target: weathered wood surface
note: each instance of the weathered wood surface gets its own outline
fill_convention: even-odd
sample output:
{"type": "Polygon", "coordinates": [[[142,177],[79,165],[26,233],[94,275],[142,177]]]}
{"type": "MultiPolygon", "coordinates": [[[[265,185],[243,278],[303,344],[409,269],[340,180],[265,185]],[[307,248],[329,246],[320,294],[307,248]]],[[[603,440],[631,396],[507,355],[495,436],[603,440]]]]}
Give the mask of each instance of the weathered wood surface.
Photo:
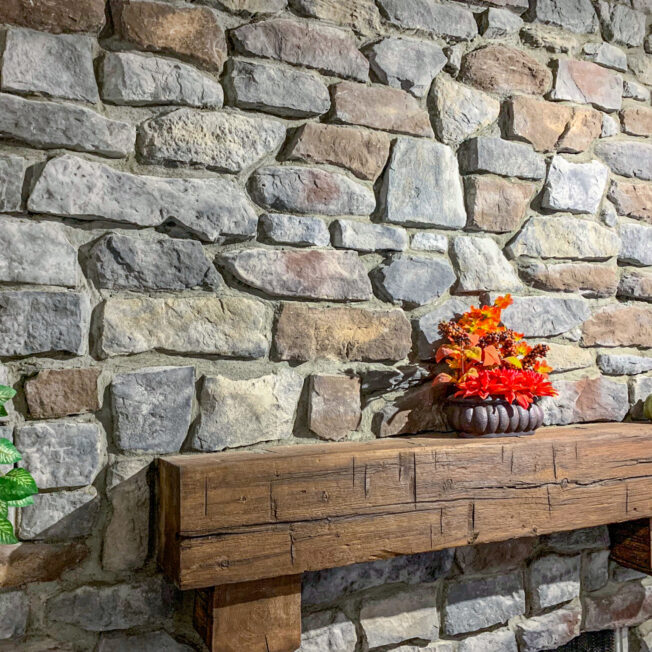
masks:
{"type": "Polygon", "coordinates": [[[347,444],[278,447],[262,452],[169,457],[161,461],[161,510],[175,510],[173,514],[161,514],[160,562],[181,588],[196,588],[300,573],[306,571],[478,542],[486,542],[636,519],[652,515],[652,427],[648,424],[607,423],[543,429],[533,437],[471,441],[427,436],[347,444]]]}
{"type": "Polygon", "coordinates": [[[648,518],[610,525],[611,551],[611,557],[620,564],[648,574],[652,574],[652,521],[648,518]]]}

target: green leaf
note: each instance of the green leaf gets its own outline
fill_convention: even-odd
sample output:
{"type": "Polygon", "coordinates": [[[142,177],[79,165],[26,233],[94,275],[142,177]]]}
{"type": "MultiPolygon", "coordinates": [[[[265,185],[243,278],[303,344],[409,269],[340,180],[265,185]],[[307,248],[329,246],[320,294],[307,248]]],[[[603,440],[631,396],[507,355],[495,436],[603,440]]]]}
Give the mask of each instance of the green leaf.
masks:
{"type": "Polygon", "coordinates": [[[5,407],[3,407],[5,406],[0,404],[0,417],[4,417],[8,416],[8,413],[5,407]]]}
{"type": "Polygon", "coordinates": [[[3,501],[0,501],[0,518],[7,518],[9,506],[7,502],[3,501]]]}
{"type": "Polygon", "coordinates": [[[16,390],[8,386],[0,385],[0,403],[4,403],[12,399],[16,394],[16,390]]]}
{"type": "Polygon", "coordinates": [[[23,458],[12,442],[5,438],[0,438],[0,464],[14,464],[23,458]]]}
{"type": "Polygon", "coordinates": [[[0,544],[4,545],[9,544],[14,544],[19,543],[18,539],[15,536],[13,526],[10,521],[5,518],[0,518],[0,544]]]}
{"type": "Polygon", "coordinates": [[[31,495],[19,500],[12,500],[7,502],[9,507],[14,507],[19,508],[28,506],[33,505],[35,501],[31,495]]]}
{"type": "Polygon", "coordinates": [[[646,418],[652,420],[652,394],[646,398],[644,405],[644,414],[646,418]]]}
{"type": "Polygon", "coordinates": [[[38,493],[38,488],[34,480],[27,470],[22,468],[11,469],[5,476],[0,477],[0,500],[20,500],[34,494],[38,493]]]}

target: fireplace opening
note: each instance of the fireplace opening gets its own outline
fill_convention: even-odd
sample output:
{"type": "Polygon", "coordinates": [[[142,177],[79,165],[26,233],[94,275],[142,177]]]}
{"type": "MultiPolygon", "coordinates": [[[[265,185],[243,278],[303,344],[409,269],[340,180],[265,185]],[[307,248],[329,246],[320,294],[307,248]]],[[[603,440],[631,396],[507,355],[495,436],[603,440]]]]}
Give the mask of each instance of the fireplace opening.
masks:
{"type": "Polygon", "coordinates": [[[630,648],[628,644],[628,632],[627,628],[619,628],[615,630],[608,630],[593,632],[586,632],[582,634],[566,644],[554,650],[548,650],[545,652],[629,652],[630,648]]]}

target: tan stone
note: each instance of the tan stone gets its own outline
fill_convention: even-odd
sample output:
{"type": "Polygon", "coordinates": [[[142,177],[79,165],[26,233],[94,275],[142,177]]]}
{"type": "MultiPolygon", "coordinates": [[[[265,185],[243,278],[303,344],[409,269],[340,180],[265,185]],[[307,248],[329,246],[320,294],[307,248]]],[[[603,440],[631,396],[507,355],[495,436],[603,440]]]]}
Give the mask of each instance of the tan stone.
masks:
{"type": "Polygon", "coordinates": [[[310,360],[323,358],[335,360],[366,361],[401,360],[407,355],[411,347],[411,328],[408,320],[402,310],[370,310],[346,307],[328,308],[323,309],[301,304],[286,303],[282,306],[274,337],[275,350],[279,358],[285,360],[310,360]]]}
{"type": "Polygon", "coordinates": [[[435,137],[427,111],[421,108],[415,98],[407,92],[391,88],[372,87],[352,82],[341,82],[333,88],[333,116],[336,121],[349,124],[354,124],[383,130],[420,136],[435,137]]]}
{"type": "Polygon", "coordinates": [[[475,50],[466,55],[463,62],[461,73],[461,80],[487,91],[505,94],[511,94],[515,92],[521,92],[531,94],[544,94],[550,89],[552,81],[552,74],[548,68],[524,52],[520,50],[497,44],[475,50]]]}
{"type": "Polygon", "coordinates": [[[549,348],[546,358],[549,366],[553,368],[553,372],[564,372],[589,367],[594,364],[594,355],[592,351],[588,349],[581,348],[575,345],[560,344],[552,342],[546,342],[549,348]]]}
{"type": "Polygon", "coordinates": [[[574,384],[577,395],[574,407],[574,422],[609,421],[621,421],[629,410],[627,383],[616,382],[599,376],[594,378],[584,378],[574,384]]]}
{"type": "Polygon", "coordinates": [[[105,25],[105,0],[1,0],[0,5],[0,23],[12,24],[53,33],[72,32],[98,32],[105,25]]]}
{"type": "Polygon", "coordinates": [[[191,60],[213,70],[220,71],[227,55],[227,48],[225,34],[212,10],[206,7],[180,7],[167,3],[148,0],[111,0],[111,8],[116,37],[140,49],[174,55],[191,60]]]}
{"type": "Polygon", "coordinates": [[[521,273],[529,283],[536,287],[548,290],[557,291],[576,292],[580,291],[598,296],[609,296],[615,294],[618,283],[618,268],[614,265],[603,265],[591,263],[569,263],[549,264],[538,262],[526,263],[521,266],[521,273]]]}
{"type": "Polygon", "coordinates": [[[513,182],[503,178],[483,175],[465,177],[466,202],[469,225],[485,231],[496,232],[508,232],[517,229],[523,219],[536,188],[535,184],[513,182]]]}
{"type": "Polygon", "coordinates": [[[629,107],[622,110],[620,114],[624,132],[632,135],[643,136],[648,136],[652,135],[652,109],[648,108],[633,107],[629,107]]]}
{"type": "Polygon", "coordinates": [[[599,345],[608,346],[634,346],[649,347],[652,342],[652,305],[631,305],[611,305],[599,310],[583,324],[583,343],[589,346],[599,345]]]}
{"type": "Polygon", "coordinates": [[[648,183],[637,183],[620,180],[614,180],[610,188],[608,195],[609,199],[614,203],[618,214],[640,219],[648,223],[652,223],[652,185],[648,183]]]}
{"type": "Polygon", "coordinates": [[[35,378],[28,380],[25,384],[25,394],[30,415],[35,418],[54,418],[96,411],[100,406],[98,395],[97,381],[101,370],[97,368],[77,369],[43,370],[35,378]]]}
{"type": "Polygon", "coordinates": [[[340,0],[290,0],[290,6],[303,15],[327,21],[344,26],[349,27],[362,34],[377,33],[381,28],[380,13],[373,0],[348,0],[344,2],[340,0]]]}
{"type": "Polygon", "coordinates": [[[359,178],[370,180],[375,180],[383,169],[388,159],[390,143],[390,138],[388,134],[349,127],[317,123],[308,123],[299,129],[291,144],[287,155],[289,159],[315,163],[323,163],[335,165],[349,170],[359,178]]]}
{"type": "Polygon", "coordinates": [[[262,12],[269,13],[283,10],[287,4],[287,0],[220,0],[220,5],[226,9],[236,13],[240,13],[253,14],[262,12]]]}
{"type": "Polygon", "coordinates": [[[350,432],[358,428],[361,418],[360,393],[360,379],[356,377],[315,375],[311,377],[309,405],[309,427],[311,431],[323,439],[334,440],[341,440],[348,436],[350,432]]]}
{"type": "Polygon", "coordinates": [[[598,111],[592,108],[574,108],[572,112],[571,118],[565,127],[565,130],[557,145],[558,150],[564,152],[582,152],[589,148],[593,141],[601,135],[602,127],[602,114],[598,111]]]}

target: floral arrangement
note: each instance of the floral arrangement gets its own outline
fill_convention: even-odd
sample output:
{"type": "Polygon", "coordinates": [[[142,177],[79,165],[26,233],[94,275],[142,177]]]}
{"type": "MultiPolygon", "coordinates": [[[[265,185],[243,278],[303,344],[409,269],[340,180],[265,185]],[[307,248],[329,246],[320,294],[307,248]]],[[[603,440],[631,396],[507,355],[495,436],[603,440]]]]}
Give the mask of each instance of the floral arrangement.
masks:
{"type": "Polygon", "coordinates": [[[558,395],[547,378],[552,370],[544,359],[550,347],[544,344],[538,344],[532,347],[523,339],[523,335],[505,327],[501,322],[501,311],[513,303],[509,294],[498,298],[492,306],[473,307],[457,319],[439,324],[439,330],[445,340],[436,353],[436,362],[445,361],[450,369],[450,373],[440,373],[434,380],[435,384],[449,384],[451,393],[457,398],[502,399],[511,404],[516,403],[525,409],[539,397],[558,395]]]}

